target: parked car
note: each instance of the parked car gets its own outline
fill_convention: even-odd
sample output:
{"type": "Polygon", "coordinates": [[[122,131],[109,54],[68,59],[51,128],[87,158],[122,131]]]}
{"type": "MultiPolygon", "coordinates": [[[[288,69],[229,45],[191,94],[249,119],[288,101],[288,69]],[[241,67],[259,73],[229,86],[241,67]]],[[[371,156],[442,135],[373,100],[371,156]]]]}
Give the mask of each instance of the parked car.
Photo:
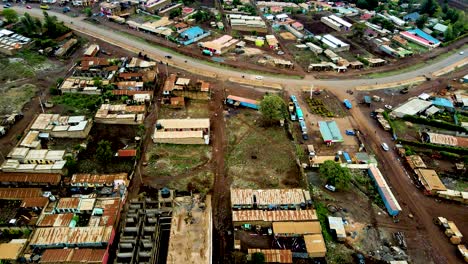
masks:
{"type": "Polygon", "coordinates": [[[464,55],[464,51],[460,51],[459,53],[460,55],[464,55]]]}
{"type": "Polygon", "coordinates": [[[302,136],[302,137],[304,140],[308,140],[309,138],[307,133],[303,133],[302,136]]]}
{"type": "Polygon", "coordinates": [[[400,91],[401,94],[407,94],[409,92],[409,88],[407,87],[405,88],[404,88],[401,90],[400,91]]]}
{"type": "Polygon", "coordinates": [[[11,3],[7,3],[2,6],[5,8],[9,8],[13,5],[9,4],[11,3]]]}
{"type": "Polygon", "coordinates": [[[385,109],[386,108],[390,110],[392,109],[392,106],[390,105],[385,105],[385,109]]]}
{"type": "Polygon", "coordinates": [[[40,9],[49,10],[50,8],[50,6],[48,5],[40,5],[40,9]]]}
{"type": "Polygon", "coordinates": [[[27,10],[28,9],[32,9],[33,8],[29,5],[26,5],[27,10]]]}
{"type": "Polygon", "coordinates": [[[255,76],[255,79],[258,80],[263,80],[263,76],[255,76]]]}
{"type": "Polygon", "coordinates": [[[336,191],[336,187],[332,185],[328,184],[327,183],[324,187],[328,190],[334,192],[336,191]]]}
{"type": "Polygon", "coordinates": [[[382,143],[381,145],[384,150],[387,151],[389,150],[389,148],[387,144],[386,143],[382,143]]]}
{"type": "Polygon", "coordinates": [[[354,131],[355,130],[347,130],[345,131],[346,135],[355,136],[356,135],[354,131]]]}
{"type": "Polygon", "coordinates": [[[70,7],[64,7],[62,11],[63,13],[67,13],[71,11],[70,7]]]}
{"type": "Polygon", "coordinates": [[[170,55],[166,55],[165,58],[170,59],[172,59],[172,56],[170,55]]]}

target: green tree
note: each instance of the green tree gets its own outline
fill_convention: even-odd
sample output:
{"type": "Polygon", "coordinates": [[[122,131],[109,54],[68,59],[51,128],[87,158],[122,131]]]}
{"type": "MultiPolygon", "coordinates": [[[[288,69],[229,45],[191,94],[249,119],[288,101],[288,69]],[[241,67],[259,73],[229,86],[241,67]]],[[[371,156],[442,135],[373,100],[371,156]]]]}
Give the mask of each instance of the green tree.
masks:
{"type": "Polygon", "coordinates": [[[356,23],[353,25],[353,29],[354,35],[356,35],[358,37],[364,36],[363,35],[367,27],[364,23],[356,23]]]}
{"type": "Polygon", "coordinates": [[[451,24],[449,24],[445,32],[444,33],[444,40],[446,41],[450,41],[454,39],[454,37],[453,28],[451,24]]]}
{"type": "Polygon", "coordinates": [[[265,263],[265,258],[264,254],[260,252],[255,252],[257,253],[253,253],[251,257],[251,263],[254,264],[261,264],[265,263]]]}
{"type": "Polygon", "coordinates": [[[240,0],[233,0],[232,3],[232,5],[236,7],[237,6],[242,4],[240,0]]]}
{"type": "Polygon", "coordinates": [[[92,9],[88,7],[83,10],[83,11],[86,15],[87,17],[91,17],[93,14],[92,9]]]}
{"type": "Polygon", "coordinates": [[[18,30],[23,34],[29,37],[30,37],[37,34],[42,32],[42,25],[39,19],[31,17],[29,13],[25,13],[23,17],[20,18],[20,21],[18,25],[18,30]]]}
{"type": "Polygon", "coordinates": [[[2,14],[5,19],[7,23],[16,23],[18,20],[18,15],[16,11],[12,9],[4,9],[2,13],[2,14]]]}
{"type": "Polygon", "coordinates": [[[179,8],[172,10],[169,14],[169,18],[172,19],[181,15],[182,13],[182,9],[180,8],[179,8]]]}
{"type": "Polygon", "coordinates": [[[346,189],[349,187],[351,179],[351,173],[347,167],[341,167],[339,163],[329,160],[323,163],[320,167],[319,172],[320,172],[320,176],[326,179],[328,183],[332,185],[341,190],[346,189]]]}
{"type": "Polygon", "coordinates": [[[96,151],[96,159],[98,159],[101,163],[106,164],[108,164],[111,160],[114,154],[111,147],[111,143],[110,142],[105,140],[102,140],[98,142],[98,145],[96,151]]]}
{"type": "Polygon", "coordinates": [[[262,113],[263,117],[266,121],[272,123],[270,122],[278,121],[285,118],[287,110],[286,105],[283,99],[279,96],[275,94],[265,95],[264,97],[260,103],[260,112],[262,113]]]}
{"type": "Polygon", "coordinates": [[[430,15],[428,16],[433,16],[437,11],[439,8],[439,4],[435,1],[437,0],[426,0],[422,3],[421,8],[421,13],[424,13],[430,15]]]}
{"type": "Polygon", "coordinates": [[[373,10],[379,6],[379,1],[377,0],[359,0],[356,2],[356,6],[360,8],[371,10],[373,10]]]}
{"type": "Polygon", "coordinates": [[[420,16],[419,16],[416,21],[415,23],[418,28],[423,28],[425,24],[426,24],[428,20],[428,16],[425,14],[420,16]]]}

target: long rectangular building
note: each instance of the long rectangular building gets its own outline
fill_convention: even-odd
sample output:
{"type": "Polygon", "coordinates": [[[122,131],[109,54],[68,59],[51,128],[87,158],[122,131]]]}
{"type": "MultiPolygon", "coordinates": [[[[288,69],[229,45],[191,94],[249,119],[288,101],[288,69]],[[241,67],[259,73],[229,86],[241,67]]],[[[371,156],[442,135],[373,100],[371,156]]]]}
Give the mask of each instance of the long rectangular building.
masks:
{"type": "Polygon", "coordinates": [[[51,185],[58,185],[61,180],[61,175],[52,173],[41,173],[43,174],[35,173],[10,173],[0,172],[0,184],[3,185],[29,185],[27,186],[38,185],[44,186],[51,185]]]}
{"type": "Polygon", "coordinates": [[[250,189],[237,189],[233,188],[231,191],[231,206],[234,208],[253,208],[255,205],[258,209],[277,208],[285,209],[290,208],[294,208],[299,205],[303,204],[304,205],[308,202],[305,198],[304,193],[302,189],[260,189],[256,190],[250,189]]]}
{"type": "Polygon", "coordinates": [[[210,130],[210,120],[207,118],[201,118],[197,119],[161,119],[157,121],[155,131],[153,135],[153,142],[156,143],[184,144],[209,144],[210,130]]]}
{"type": "Polygon", "coordinates": [[[391,216],[395,216],[399,214],[402,210],[398,202],[394,196],[387,183],[383,176],[378,168],[373,165],[371,165],[368,170],[369,175],[373,178],[375,184],[388,212],[391,216]]]}
{"type": "Polygon", "coordinates": [[[350,49],[350,45],[333,36],[329,34],[325,34],[327,35],[318,36],[314,37],[317,39],[327,46],[330,49],[335,52],[338,52],[347,51],[350,49]]]}
{"type": "Polygon", "coordinates": [[[107,246],[115,235],[115,233],[112,226],[100,226],[96,227],[53,227],[37,228],[34,232],[30,241],[30,246],[34,248],[52,248],[75,247],[98,247],[107,246]]]}

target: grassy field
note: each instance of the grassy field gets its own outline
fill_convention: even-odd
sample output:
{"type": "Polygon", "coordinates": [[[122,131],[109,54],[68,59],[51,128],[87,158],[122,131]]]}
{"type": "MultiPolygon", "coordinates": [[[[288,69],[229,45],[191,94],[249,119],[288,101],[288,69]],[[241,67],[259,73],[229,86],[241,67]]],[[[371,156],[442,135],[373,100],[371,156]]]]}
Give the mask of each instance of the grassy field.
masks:
{"type": "Polygon", "coordinates": [[[78,115],[83,114],[89,116],[93,114],[95,110],[97,110],[101,102],[101,99],[99,95],[91,95],[79,94],[67,93],[60,96],[56,96],[52,98],[53,103],[62,105],[64,108],[63,112],[67,114],[73,114],[78,115]]]}
{"type": "Polygon", "coordinates": [[[144,175],[152,179],[151,181],[158,182],[157,178],[169,177],[168,186],[178,190],[188,190],[188,183],[192,182],[197,190],[201,190],[198,188],[211,188],[212,177],[209,167],[203,167],[211,158],[211,147],[208,145],[186,145],[164,144],[154,144],[149,147],[147,153],[148,164],[144,170],[144,175]]]}
{"type": "Polygon", "coordinates": [[[159,114],[160,118],[167,118],[165,119],[172,118],[205,118],[209,117],[209,111],[207,102],[203,101],[189,100],[191,101],[186,102],[186,108],[184,109],[173,109],[165,107],[163,107],[159,110],[159,114]]]}
{"type": "Polygon", "coordinates": [[[247,111],[243,111],[229,118],[227,121],[228,150],[226,156],[226,163],[229,175],[233,178],[233,186],[237,187],[254,188],[272,188],[290,186],[299,186],[302,182],[300,175],[295,162],[295,151],[292,144],[288,138],[283,127],[273,127],[263,128],[258,125],[260,117],[259,112],[247,111]]]}
{"type": "Polygon", "coordinates": [[[9,114],[14,111],[20,111],[26,103],[30,101],[37,91],[38,90],[36,86],[32,84],[24,84],[18,87],[13,86],[11,88],[6,85],[0,88],[0,115],[9,114]]]}

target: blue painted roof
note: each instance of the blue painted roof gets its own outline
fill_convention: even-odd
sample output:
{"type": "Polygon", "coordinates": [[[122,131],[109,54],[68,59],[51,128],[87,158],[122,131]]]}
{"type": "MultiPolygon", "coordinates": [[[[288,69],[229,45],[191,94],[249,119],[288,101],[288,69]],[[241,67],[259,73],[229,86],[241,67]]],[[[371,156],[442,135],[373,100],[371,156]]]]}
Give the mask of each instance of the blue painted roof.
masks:
{"type": "Polygon", "coordinates": [[[335,121],[319,121],[319,126],[322,137],[324,141],[339,142],[343,142],[343,138],[335,121]]]}
{"type": "Polygon", "coordinates": [[[202,35],[204,33],[203,29],[197,26],[190,28],[186,30],[181,33],[181,37],[188,39],[193,39],[200,35],[202,35]]]}
{"type": "Polygon", "coordinates": [[[426,33],[419,29],[412,29],[407,31],[417,35],[418,36],[427,40],[427,41],[437,44],[441,42],[430,35],[426,33]]]}
{"type": "Polygon", "coordinates": [[[404,20],[409,21],[409,20],[412,21],[416,21],[420,16],[420,14],[416,12],[414,12],[409,14],[408,14],[403,17],[404,20]]]}
{"type": "Polygon", "coordinates": [[[431,101],[434,105],[447,108],[454,108],[453,103],[449,100],[445,98],[437,97],[431,101]]]}

